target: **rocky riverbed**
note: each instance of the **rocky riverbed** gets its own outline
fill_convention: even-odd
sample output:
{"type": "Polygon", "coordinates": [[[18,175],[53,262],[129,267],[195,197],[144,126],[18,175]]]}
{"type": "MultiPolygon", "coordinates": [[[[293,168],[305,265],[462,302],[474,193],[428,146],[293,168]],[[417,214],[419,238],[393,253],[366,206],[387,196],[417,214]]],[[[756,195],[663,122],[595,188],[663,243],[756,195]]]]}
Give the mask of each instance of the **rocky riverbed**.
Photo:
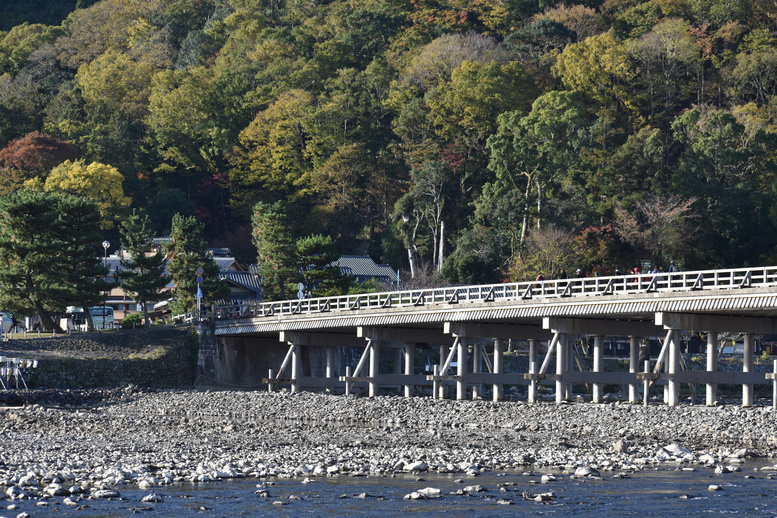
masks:
{"type": "Polygon", "coordinates": [[[109,498],[125,487],[153,490],[180,481],[208,481],[236,477],[282,477],[355,476],[422,472],[459,473],[473,477],[485,470],[514,470],[548,472],[557,469],[581,476],[611,476],[664,464],[733,471],[747,456],[777,457],[777,432],[771,407],[761,406],[745,409],[732,404],[715,407],[683,406],[573,403],[569,404],[439,400],[385,396],[373,398],[309,393],[217,392],[148,390],[130,386],[122,389],[77,391],[0,391],[0,488],[5,499],[34,498],[66,498],[74,505],[86,498],[109,498]]]}

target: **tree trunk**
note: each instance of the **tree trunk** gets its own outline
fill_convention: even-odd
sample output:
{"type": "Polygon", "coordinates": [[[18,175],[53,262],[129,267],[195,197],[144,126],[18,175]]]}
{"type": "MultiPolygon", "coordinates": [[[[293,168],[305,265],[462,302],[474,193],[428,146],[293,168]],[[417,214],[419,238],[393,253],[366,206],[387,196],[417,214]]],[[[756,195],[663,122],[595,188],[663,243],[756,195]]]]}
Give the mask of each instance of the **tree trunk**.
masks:
{"type": "Polygon", "coordinates": [[[445,225],[444,221],[440,221],[440,227],[439,254],[438,271],[441,272],[445,255],[444,249],[445,229],[445,225]]]}
{"type": "Polygon", "coordinates": [[[51,317],[46,310],[45,310],[38,300],[33,301],[35,310],[39,317],[42,330],[48,331],[49,330],[54,330],[59,333],[64,333],[60,327],[51,317]]]}
{"type": "Polygon", "coordinates": [[[542,189],[540,180],[536,177],[535,182],[537,189],[537,229],[541,229],[541,219],[542,197],[542,189]]]}
{"type": "Polygon", "coordinates": [[[148,314],[148,309],[147,304],[143,303],[142,305],[143,307],[144,323],[144,327],[146,328],[150,327],[150,324],[148,314]]]}
{"type": "MultiPolygon", "coordinates": [[[[87,305],[82,302],[82,310],[84,314],[87,325],[87,331],[94,331],[95,327],[94,320],[89,309],[87,305]]],[[[104,321],[106,316],[103,316],[104,321]]]]}
{"type": "Polygon", "coordinates": [[[411,274],[411,278],[415,278],[416,276],[415,259],[414,254],[413,247],[411,244],[407,249],[408,253],[409,265],[411,274]]]}

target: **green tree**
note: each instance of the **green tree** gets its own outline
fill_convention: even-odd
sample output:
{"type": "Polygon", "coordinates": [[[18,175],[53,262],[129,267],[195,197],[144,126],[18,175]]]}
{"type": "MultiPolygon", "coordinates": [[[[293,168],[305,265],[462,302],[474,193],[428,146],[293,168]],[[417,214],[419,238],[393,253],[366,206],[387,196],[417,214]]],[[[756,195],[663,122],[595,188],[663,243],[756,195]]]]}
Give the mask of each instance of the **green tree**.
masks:
{"type": "Polygon", "coordinates": [[[287,285],[299,275],[294,256],[295,251],[290,229],[283,212],[280,202],[270,205],[260,202],[254,205],[252,218],[253,242],[257,250],[257,265],[258,273],[261,278],[263,300],[286,299],[287,285]]]}
{"type": "Polygon", "coordinates": [[[327,296],[342,295],[348,293],[351,283],[350,278],[342,273],[339,267],[329,265],[341,257],[331,236],[311,235],[300,239],[296,243],[296,256],[303,284],[305,284],[307,291],[313,296],[327,296]]]}
{"type": "Polygon", "coordinates": [[[49,313],[63,311],[68,304],[77,304],[87,307],[104,299],[102,292],[109,286],[98,278],[106,274],[97,251],[100,247],[99,213],[93,202],[71,195],[22,190],[0,198],[0,301],[0,305],[11,311],[22,314],[36,312],[43,328],[61,330],[49,313]]]}
{"type": "Polygon", "coordinates": [[[160,252],[154,252],[152,248],[154,234],[147,216],[141,217],[134,209],[132,214],[122,222],[120,229],[123,237],[122,246],[129,254],[128,258],[122,257],[120,261],[121,267],[120,277],[124,288],[143,309],[143,315],[146,327],[149,327],[148,310],[147,304],[160,301],[166,296],[163,290],[169,281],[166,275],[167,258],[160,252]]]}
{"type": "Polygon", "coordinates": [[[174,296],[174,308],[187,313],[196,307],[196,298],[198,287],[197,280],[199,267],[203,269],[203,281],[200,287],[203,295],[202,301],[205,305],[229,298],[230,290],[225,281],[219,278],[219,267],[208,250],[207,244],[203,236],[203,227],[194,216],[186,217],[176,214],[173,218],[170,239],[164,246],[168,255],[169,263],[168,270],[175,285],[174,296]]]}

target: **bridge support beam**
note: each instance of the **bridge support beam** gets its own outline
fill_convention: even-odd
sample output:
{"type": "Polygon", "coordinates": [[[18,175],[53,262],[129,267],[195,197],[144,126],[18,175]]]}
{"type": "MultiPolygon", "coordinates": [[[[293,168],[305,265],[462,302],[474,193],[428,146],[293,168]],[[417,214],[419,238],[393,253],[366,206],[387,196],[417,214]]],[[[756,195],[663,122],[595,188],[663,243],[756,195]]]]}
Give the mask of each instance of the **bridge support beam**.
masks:
{"type": "Polygon", "coordinates": [[[467,352],[468,346],[466,338],[462,337],[457,345],[457,373],[458,379],[456,383],[456,396],[457,400],[462,400],[466,399],[466,394],[467,386],[466,382],[467,366],[467,352]]]}
{"type": "MultiPolygon", "coordinates": [[[[481,344],[473,341],[472,348],[472,352],[473,356],[472,361],[472,373],[477,374],[481,372],[482,361],[481,354],[481,344]]],[[[472,399],[477,400],[481,398],[481,385],[475,383],[472,387],[472,399]]]]}
{"type": "Polygon", "coordinates": [[[679,384],[676,377],[680,367],[680,349],[679,330],[673,330],[670,337],[667,368],[668,378],[668,383],[667,402],[668,406],[677,406],[679,401],[679,384]]]}
{"type": "Polygon", "coordinates": [[[567,397],[567,385],[563,379],[568,369],[569,363],[569,342],[568,344],[566,333],[558,333],[558,340],[556,352],[556,373],[559,377],[555,384],[556,388],[556,403],[559,404],[564,402],[567,397]]]}
{"type": "MultiPolygon", "coordinates": [[[[638,336],[633,336],[629,336],[629,349],[630,353],[629,360],[629,372],[635,375],[636,379],[636,373],[639,372],[640,345],[638,336]]],[[[639,403],[639,384],[635,382],[629,385],[629,403],[634,404],[639,403]]]]}
{"type": "MultiPolygon", "coordinates": [[[[411,377],[414,373],[415,359],[416,343],[406,343],[404,351],[404,374],[411,377]]],[[[407,384],[403,386],[404,393],[404,397],[408,398],[412,397],[413,391],[413,384],[407,384]]]]}
{"type": "MultiPolygon", "coordinates": [[[[493,354],[493,371],[495,374],[499,374],[503,373],[503,340],[500,338],[495,338],[493,344],[494,351],[493,354]]],[[[492,390],[492,399],[494,402],[502,400],[503,396],[503,384],[494,383],[492,390]]]]}
{"type": "MultiPolygon", "coordinates": [[[[530,339],[529,342],[529,374],[537,374],[538,364],[538,340],[530,339]]],[[[528,403],[536,403],[538,394],[538,381],[532,377],[529,383],[528,398],[528,403]]]]}
{"type": "MultiPolygon", "coordinates": [[[[718,332],[709,332],[707,335],[707,360],[706,364],[708,372],[716,372],[718,369],[718,332]]],[[[706,383],[706,406],[715,406],[717,399],[717,383],[706,383]]]]}
{"type": "MultiPolygon", "coordinates": [[[[597,334],[594,338],[593,361],[593,373],[599,373],[603,372],[603,366],[604,352],[603,354],[604,339],[604,335],[597,334]]],[[[603,384],[599,382],[594,382],[592,389],[592,401],[595,403],[601,403],[603,398],[603,384]]]]}
{"type": "Polygon", "coordinates": [[[379,373],[379,361],[381,342],[379,341],[373,341],[370,351],[369,362],[369,375],[370,379],[369,384],[369,391],[368,393],[369,397],[374,397],[378,395],[379,387],[377,380],[379,373]]]}
{"type": "MultiPolygon", "coordinates": [[[[448,356],[450,352],[450,346],[445,343],[441,343],[439,346],[440,368],[442,368],[443,364],[448,356]]],[[[436,397],[440,399],[446,399],[446,394],[447,388],[443,381],[438,382],[436,397]]],[[[447,375],[447,372],[439,372],[438,375],[447,375]]]]}
{"type": "MultiPolygon", "coordinates": [[[[743,366],[743,372],[748,373],[753,371],[754,349],[754,337],[753,333],[747,333],[744,337],[743,366]]],[[[742,404],[743,407],[749,407],[753,405],[753,383],[743,383],[742,404]]]]}

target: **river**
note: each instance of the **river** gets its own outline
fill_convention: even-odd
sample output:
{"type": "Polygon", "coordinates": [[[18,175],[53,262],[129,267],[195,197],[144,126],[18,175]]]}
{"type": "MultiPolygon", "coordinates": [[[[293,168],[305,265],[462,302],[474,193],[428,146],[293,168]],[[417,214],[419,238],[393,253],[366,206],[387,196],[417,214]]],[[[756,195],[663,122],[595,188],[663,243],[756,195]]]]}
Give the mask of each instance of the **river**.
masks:
{"type": "Polygon", "coordinates": [[[141,499],[152,491],[119,485],[120,499],[106,500],[80,500],[75,507],[64,505],[61,497],[50,498],[44,507],[35,500],[0,501],[0,517],[15,517],[24,512],[31,516],[123,517],[128,515],[177,517],[210,516],[338,517],[343,516],[377,517],[416,516],[477,517],[528,516],[715,516],[735,514],[742,516],[777,516],[777,474],[759,469],[775,464],[764,459],[743,463],[740,472],[716,474],[713,469],[696,467],[693,471],[670,466],[626,474],[625,478],[614,478],[616,472],[602,472],[601,478],[573,478],[558,471],[540,470],[533,472],[487,472],[475,477],[436,474],[363,477],[340,476],[311,478],[311,483],[303,483],[303,479],[270,479],[264,488],[269,495],[264,497],[256,491],[265,481],[245,478],[205,484],[178,484],[155,489],[163,502],[145,503],[141,499]],[[441,498],[422,500],[406,500],[404,495],[428,487],[441,489],[441,498]],[[553,492],[553,499],[546,502],[524,500],[524,493],[535,494],[553,492]],[[467,486],[481,485],[485,491],[459,495],[467,486]],[[542,474],[553,474],[557,480],[546,483],[541,482],[542,474]],[[710,485],[720,485],[720,490],[710,491],[710,485]]]}

